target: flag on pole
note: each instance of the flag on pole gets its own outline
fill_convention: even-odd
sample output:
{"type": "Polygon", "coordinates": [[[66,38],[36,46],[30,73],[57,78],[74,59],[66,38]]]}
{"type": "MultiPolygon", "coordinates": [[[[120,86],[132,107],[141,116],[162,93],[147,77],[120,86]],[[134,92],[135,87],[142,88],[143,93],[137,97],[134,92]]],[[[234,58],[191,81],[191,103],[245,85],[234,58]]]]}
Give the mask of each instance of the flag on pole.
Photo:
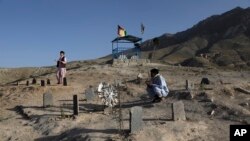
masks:
{"type": "Polygon", "coordinates": [[[144,34],[145,26],[144,27],[143,23],[141,23],[141,34],[144,34]]]}
{"type": "Polygon", "coordinates": [[[117,32],[119,37],[123,37],[127,35],[125,34],[127,34],[125,29],[119,25],[118,26],[118,32],[117,32]]]}

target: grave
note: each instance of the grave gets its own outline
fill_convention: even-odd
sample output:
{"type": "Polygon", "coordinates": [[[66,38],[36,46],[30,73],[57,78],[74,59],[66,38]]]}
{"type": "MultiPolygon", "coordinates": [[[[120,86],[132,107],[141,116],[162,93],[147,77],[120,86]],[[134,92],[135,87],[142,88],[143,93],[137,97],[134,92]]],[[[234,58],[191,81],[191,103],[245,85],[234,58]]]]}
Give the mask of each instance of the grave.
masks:
{"type": "Polygon", "coordinates": [[[45,108],[46,107],[53,106],[53,97],[51,93],[47,93],[43,94],[43,107],[45,108]]]}
{"type": "Polygon", "coordinates": [[[91,86],[86,90],[85,91],[85,97],[87,101],[90,101],[94,99],[95,98],[95,94],[94,90],[92,86],[91,86]]]}
{"type": "Polygon", "coordinates": [[[51,85],[50,80],[51,79],[47,79],[47,85],[51,85]]]}
{"type": "Polygon", "coordinates": [[[63,79],[63,86],[67,86],[67,80],[65,76],[63,79]]]}
{"type": "Polygon", "coordinates": [[[183,91],[176,93],[174,97],[175,97],[180,100],[181,99],[192,100],[194,96],[193,92],[189,90],[185,91],[183,91]]]}
{"type": "Polygon", "coordinates": [[[184,103],[181,101],[179,101],[172,104],[172,117],[174,121],[181,120],[186,120],[185,110],[184,107],[184,103]]]}
{"type": "Polygon", "coordinates": [[[45,81],[43,80],[41,80],[41,86],[45,86],[45,81]]]}
{"type": "Polygon", "coordinates": [[[130,133],[134,133],[142,129],[142,123],[143,125],[142,118],[142,107],[136,106],[134,107],[132,107],[130,113],[130,133]]]}
{"type": "Polygon", "coordinates": [[[29,86],[29,81],[26,81],[26,86],[29,86]]]}
{"type": "Polygon", "coordinates": [[[188,80],[186,80],[186,84],[185,89],[187,90],[191,90],[192,88],[191,82],[188,80]]]}
{"type": "Polygon", "coordinates": [[[78,115],[79,111],[79,106],[78,99],[77,95],[73,95],[73,113],[74,115],[78,115]]]}
{"type": "Polygon", "coordinates": [[[209,79],[207,78],[202,78],[201,83],[202,84],[204,84],[209,85],[210,83],[209,79]]]}
{"type": "Polygon", "coordinates": [[[32,80],[32,84],[36,84],[36,79],[34,77],[32,80]]]}

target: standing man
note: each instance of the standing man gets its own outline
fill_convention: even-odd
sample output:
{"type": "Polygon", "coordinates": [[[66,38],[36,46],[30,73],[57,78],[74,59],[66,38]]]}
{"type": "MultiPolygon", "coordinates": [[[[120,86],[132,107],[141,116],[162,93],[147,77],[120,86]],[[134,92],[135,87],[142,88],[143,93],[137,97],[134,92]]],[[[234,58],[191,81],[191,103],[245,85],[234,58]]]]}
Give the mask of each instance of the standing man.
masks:
{"type": "Polygon", "coordinates": [[[56,84],[62,84],[63,80],[63,79],[66,75],[66,66],[67,60],[65,56],[65,52],[64,51],[60,51],[60,56],[57,62],[57,73],[56,75],[58,83],[56,84]]]}
{"type": "Polygon", "coordinates": [[[162,97],[166,97],[168,95],[169,91],[169,90],[166,83],[165,78],[161,75],[159,74],[159,70],[157,69],[151,69],[150,74],[151,72],[151,78],[150,82],[149,80],[145,82],[147,86],[147,90],[149,94],[149,96],[154,98],[152,102],[160,102],[162,99],[162,97]]]}

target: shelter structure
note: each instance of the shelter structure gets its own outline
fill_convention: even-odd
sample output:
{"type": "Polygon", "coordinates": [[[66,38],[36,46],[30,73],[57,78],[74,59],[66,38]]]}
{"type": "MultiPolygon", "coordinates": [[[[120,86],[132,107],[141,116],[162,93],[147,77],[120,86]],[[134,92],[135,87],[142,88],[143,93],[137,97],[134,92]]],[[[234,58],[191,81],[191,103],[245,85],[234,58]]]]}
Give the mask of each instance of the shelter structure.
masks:
{"type": "Polygon", "coordinates": [[[132,57],[133,55],[133,57],[137,56],[138,60],[141,56],[141,48],[140,43],[141,45],[142,38],[137,37],[132,35],[125,35],[127,36],[119,37],[115,38],[112,42],[112,51],[113,59],[117,59],[121,56],[132,57]],[[133,44],[132,48],[131,45],[131,44],[133,44]]]}

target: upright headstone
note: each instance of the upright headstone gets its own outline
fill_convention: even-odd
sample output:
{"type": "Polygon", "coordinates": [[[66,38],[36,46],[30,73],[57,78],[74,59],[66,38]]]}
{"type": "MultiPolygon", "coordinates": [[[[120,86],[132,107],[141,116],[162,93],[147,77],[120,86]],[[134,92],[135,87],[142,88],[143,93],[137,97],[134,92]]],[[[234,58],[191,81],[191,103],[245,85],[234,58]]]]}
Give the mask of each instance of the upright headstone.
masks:
{"type": "Polygon", "coordinates": [[[43,80],[41,80],[41,86],[45,86],[45,81],[43,80]]]}
{"type": "Polygon", "coordinates": [[[63,85],[66,86],[67,86],[67,80],[65,76],[63,79],[63,85]]]}
{"type": "Polygon", "coordinates": [[[95,96],[94,90],[91,85],[86,91],[85,89],[85,97],[87,101],[93,100],[95,96]]]}
{"type": "Polygon", "coordinates": [[[47,85],[51,85],[50,80],[51,79],[47,79],[47,85]]]}
{"type": "Polygon", "coordinates": [[[19,82],[17,80],[16,85],[19,86],[19,82]]]}
{"type": "Polygon", "coordinates": [[[51,93],[44,93],[43,96],[43,107],[46,107],[53,106],[53,97],[51,93]]]}
{"type": "Polygon", "coordinates": [[[29,81],[26,81],[26,86],[29,86],[29,81]]]}
{"type": "Polygon", "coordinates": [[[209,79],[207,78],[202,78],[201,83],[202,84],[204,84],[209,85],[210,83],[209,79]]]}
{"type": "Polygon", "coordinates": [[[32,80],[32,84],[36,84],[36,79],[34,77],[32,80]]]}
{"type": "Polygon", "coordinates": [[[191,84],[189,80],[186,80],[186,84],[185,89],[187,90],[191,90],[191,84]]]}
{"type": "Polygon", "coordinates": [[[134,107],[132,107],[130,113],[130,133],[136,133],[134,132],[138,131],[142,129],[142,123],[143,125],[142,118],[142,107],[136,106],[134,107]]]}
{"type": "Polygon", "coordinates": [[[184,107],[184,103],[181,101],[179,101],[172,104],[172,117],[174,121],[181,120],[186,120],[185,110],[184,107]]]}
{"type": "Polygon", "coordinates": [[[78,99],[77,95],[73,95],[73,113],[74,115],[78,115],[79,111],[78,99]]]}

